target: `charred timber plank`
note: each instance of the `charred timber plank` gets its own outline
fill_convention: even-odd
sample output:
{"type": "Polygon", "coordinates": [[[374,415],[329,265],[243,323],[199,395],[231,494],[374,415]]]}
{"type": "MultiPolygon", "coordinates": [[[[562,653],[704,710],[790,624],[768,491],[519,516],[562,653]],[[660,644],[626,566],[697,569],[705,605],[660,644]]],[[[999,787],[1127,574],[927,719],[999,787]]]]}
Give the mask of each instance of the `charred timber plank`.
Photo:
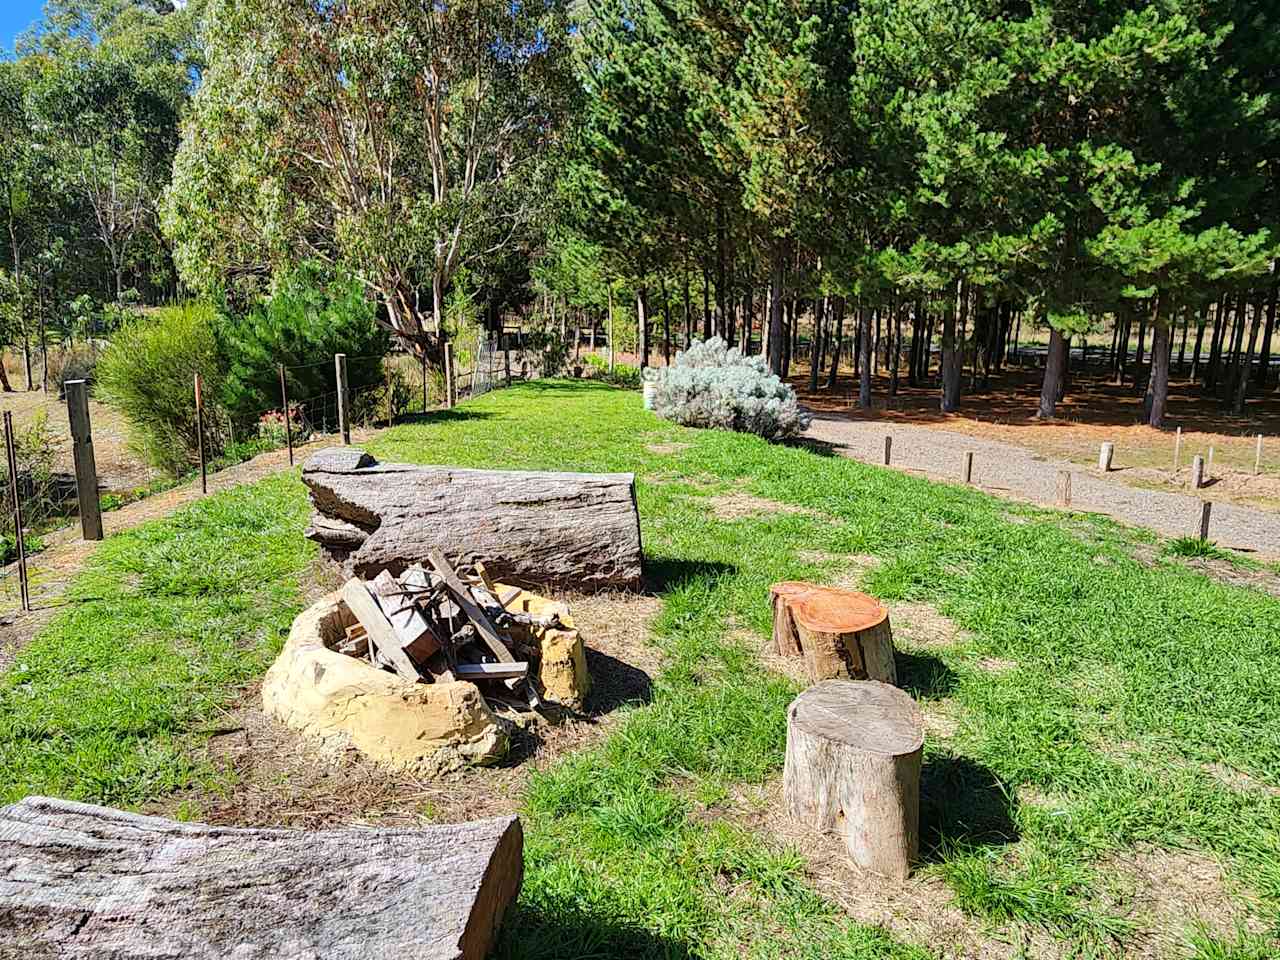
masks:
{"type": "Polygon", "coordinates": [[[436,574],[440,576],[464,614],[469,618],[490,650],[501,662],[514,663],[514,658],[502,638],[486,615],[472,599],[468,588],[461,582],[456,572],[441,552],[433,551],[428,557],[436,574]]]}
{"type": "Polygon", "coordinates": [[[479,960],[487,953],[505,909],[518,892],[522,874],[522,830],[516,817],[418,829],[306,831],[228,828],[182,823],[44,797],[31,797],[0,810],[0,957],[80,959],[181,957],[196,960],[307,958],[354,960],[368,957],[479,960]]]}
{"type": "Polygon", "coordinates": [[[351,578],[344,585],[341,592],[341,598],[351,612],[365,628],[371,649],[388,659],[400,677],[411,682],[418,682],[421,678],[413,662],[401,647],[401,641],[391,623],[384,614],[378,602],[359,578],[351,578]]]}
{"type": "Polygon", "coordinates": [[[493,580],[525,586],[564,586],[587,590],[638,587],[641,583],[641,540],[633,474],[596,474],[477,470],[440,466],[380,464],[367,454],[349,448],[317,451],[302,470],[316,513],[307,534],[344,565],[347,572],[368,578],[385,568],[396,574],[438,549],[455,562],[467,557],[483,559],[493,580]]]}

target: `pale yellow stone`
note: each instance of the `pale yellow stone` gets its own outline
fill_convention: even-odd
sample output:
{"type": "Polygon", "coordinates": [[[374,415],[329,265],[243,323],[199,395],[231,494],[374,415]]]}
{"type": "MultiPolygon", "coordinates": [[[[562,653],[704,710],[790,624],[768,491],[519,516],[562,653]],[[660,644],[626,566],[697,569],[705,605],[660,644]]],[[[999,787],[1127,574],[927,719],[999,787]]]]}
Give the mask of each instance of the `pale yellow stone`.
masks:
{"type": "Polygon", "coordinates": [[[506,729],[494,718],[478,688],[469,682],[423,684],[408,681],[332,649],[353,619],[336,593],[323,598],[296,618],[285,646],[263,681],[262,698],[266,713],[335,749],[353,746],[376,762],[429,775],[450,771],[468,763],[484,763],[501,757],[507,749],[506,729]]]}
{"type": "MultiPolygon", "coordinates": [[[[586,665],[584,646],[570,614],[567,604],[521,590],[519,594],[506,604],[507,609],[541,618],[558,615],[561,627],[536,627],[524,632],[524,639],[539,647],[538,678],[546,698],[574,709],[582,709],[592,684],[586,665]]],[[[497,584],[500,595],[506,596],[513,587],[497,584]]]]}

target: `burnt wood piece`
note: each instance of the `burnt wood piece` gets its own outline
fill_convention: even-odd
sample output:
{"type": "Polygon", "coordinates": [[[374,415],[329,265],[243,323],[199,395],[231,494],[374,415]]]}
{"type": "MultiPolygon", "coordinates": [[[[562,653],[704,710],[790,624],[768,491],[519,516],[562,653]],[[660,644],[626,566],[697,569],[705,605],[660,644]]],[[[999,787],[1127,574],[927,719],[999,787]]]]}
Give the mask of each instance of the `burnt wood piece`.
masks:
{"type": "Polygon", "coordinates": [[[401,678],[414,683],[422,678],[413,662],[401,647],[401,640],[390,622],[383,613],[381,607],[364,582],[357,578],[352,578],[344,584],[340,595],[347,607],[365,629],[370,652],[386,659],[401,678]]]}
{"type": "Polygon", "coordinates": [[[184,823],[43,797],[31,797],[0,810],[0,956],[73,960],[172,957],[205,960],[324,957],[328,960],[364,960],[373,957],[431,960],[481,960],[488,952],[504,912],[519,890],[522,877],[522,829],[516,816],[415,829],[376,830],[364,828],[317,831],[230,828],[184,823]]]}
{"type": "Polygon", "coordinates": [[[555,586],[586,590],[639,588],[642,576],[640,531],[633,474],[597,474],[475,470],[441,466],[381,464],[357,448],[330,448],[315,453],[303,467],[303,480],[309,487],[315,512],[306,536],[316,541],[351,574],[371,578],[385,568],[396,574],[438,549],[456,563],[467,557],[481,557],[492,580],[529,587],[555,586]]]}

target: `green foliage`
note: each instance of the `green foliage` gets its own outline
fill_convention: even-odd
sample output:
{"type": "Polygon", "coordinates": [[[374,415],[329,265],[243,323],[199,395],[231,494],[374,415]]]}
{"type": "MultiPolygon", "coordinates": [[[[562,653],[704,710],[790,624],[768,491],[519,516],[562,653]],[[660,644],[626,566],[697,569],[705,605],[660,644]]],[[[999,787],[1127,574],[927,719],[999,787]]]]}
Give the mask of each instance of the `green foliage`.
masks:
{"type": "Polygon", "coordinates": [[[207,304],[192,302],[159,310],[129,321],[118,331],[98,362],[98,398],[118,408],[129,421],[132,445],[149,463],[173,475],[185,474],[198,460],[198,442],[193,377],[201,374],[206,408],[206,454],[212,458],[221,450],[222,441],[214,426],[226,368],[215,337],[216,312],[207,304]]]}
{"type": "Polygon", "coordinates": [[[610,372],[607,358],[598,354],[587,354],[584,358],[588,376],[592,379],[596,379],[629,389],[639,389],[641,385],[641,372],[639,368],[628,364],[615,363],[614,369],[610,372]]]}
{"type": "Polygon", "coordinates": [[[227,359],[227,372],[220,396],[227,409],[242,423],[254,422],[263,413],[281,408],[278,364],[286,366],[291,401],[303,404],[336,390],[334,354],[346,353],[349,386],[353,394],[382,381],[382,358],[390,347],[389,333],[376,322],[376,308],[359,282],[349,279],[327,279],[316,264],[304,264],[280,280],[271,295],[242,317],[219,316],[216,331],[220,350],[227,359]]]}
{"type": "Polygon", "coordinates": [[[1195,536],[1185,536],[1171,540],[1166,549],[1169,554],[1180,557],[1232,560],[1232,556],[1229,552],[1218,547],[1214,542],[1201,539],[1195,536]]]}

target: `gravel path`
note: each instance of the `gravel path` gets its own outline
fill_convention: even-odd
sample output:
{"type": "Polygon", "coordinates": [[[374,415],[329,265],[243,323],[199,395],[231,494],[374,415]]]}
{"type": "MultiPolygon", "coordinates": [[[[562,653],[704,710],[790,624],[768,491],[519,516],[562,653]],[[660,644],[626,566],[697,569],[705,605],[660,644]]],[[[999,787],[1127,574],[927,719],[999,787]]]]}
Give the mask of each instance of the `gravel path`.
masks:
{"type": "MultiPolygon", "coordinates": [[[[868,463],[883,464],[884,437],[892,436],[892,466],[944,480],[960,481],[966,452],[974,452],[973,483],[988,493],[1041,504],[1054,505],[1059,470],[1070,469],[1072,476],[1072,508],[1105,514],[1130,525],[1146,527],[1170,538],[1198,533],[1201,497],[1142,489],[1102,478],[1096,471],[1062,460],[1052,460],[1021,446],[964,435],[929,426],[850,420],[828,413],[816,413],[807,436],[834,445],[841,454],[868,463]]],[[[1220,546],[1256,553],[1265,558],[1280,558],[1280,514],[1215,501],[1209,537],[1220,546]]],[[[1212,499],[1212,486],[1204,488],[1204,499],[1212,499]]]]}

